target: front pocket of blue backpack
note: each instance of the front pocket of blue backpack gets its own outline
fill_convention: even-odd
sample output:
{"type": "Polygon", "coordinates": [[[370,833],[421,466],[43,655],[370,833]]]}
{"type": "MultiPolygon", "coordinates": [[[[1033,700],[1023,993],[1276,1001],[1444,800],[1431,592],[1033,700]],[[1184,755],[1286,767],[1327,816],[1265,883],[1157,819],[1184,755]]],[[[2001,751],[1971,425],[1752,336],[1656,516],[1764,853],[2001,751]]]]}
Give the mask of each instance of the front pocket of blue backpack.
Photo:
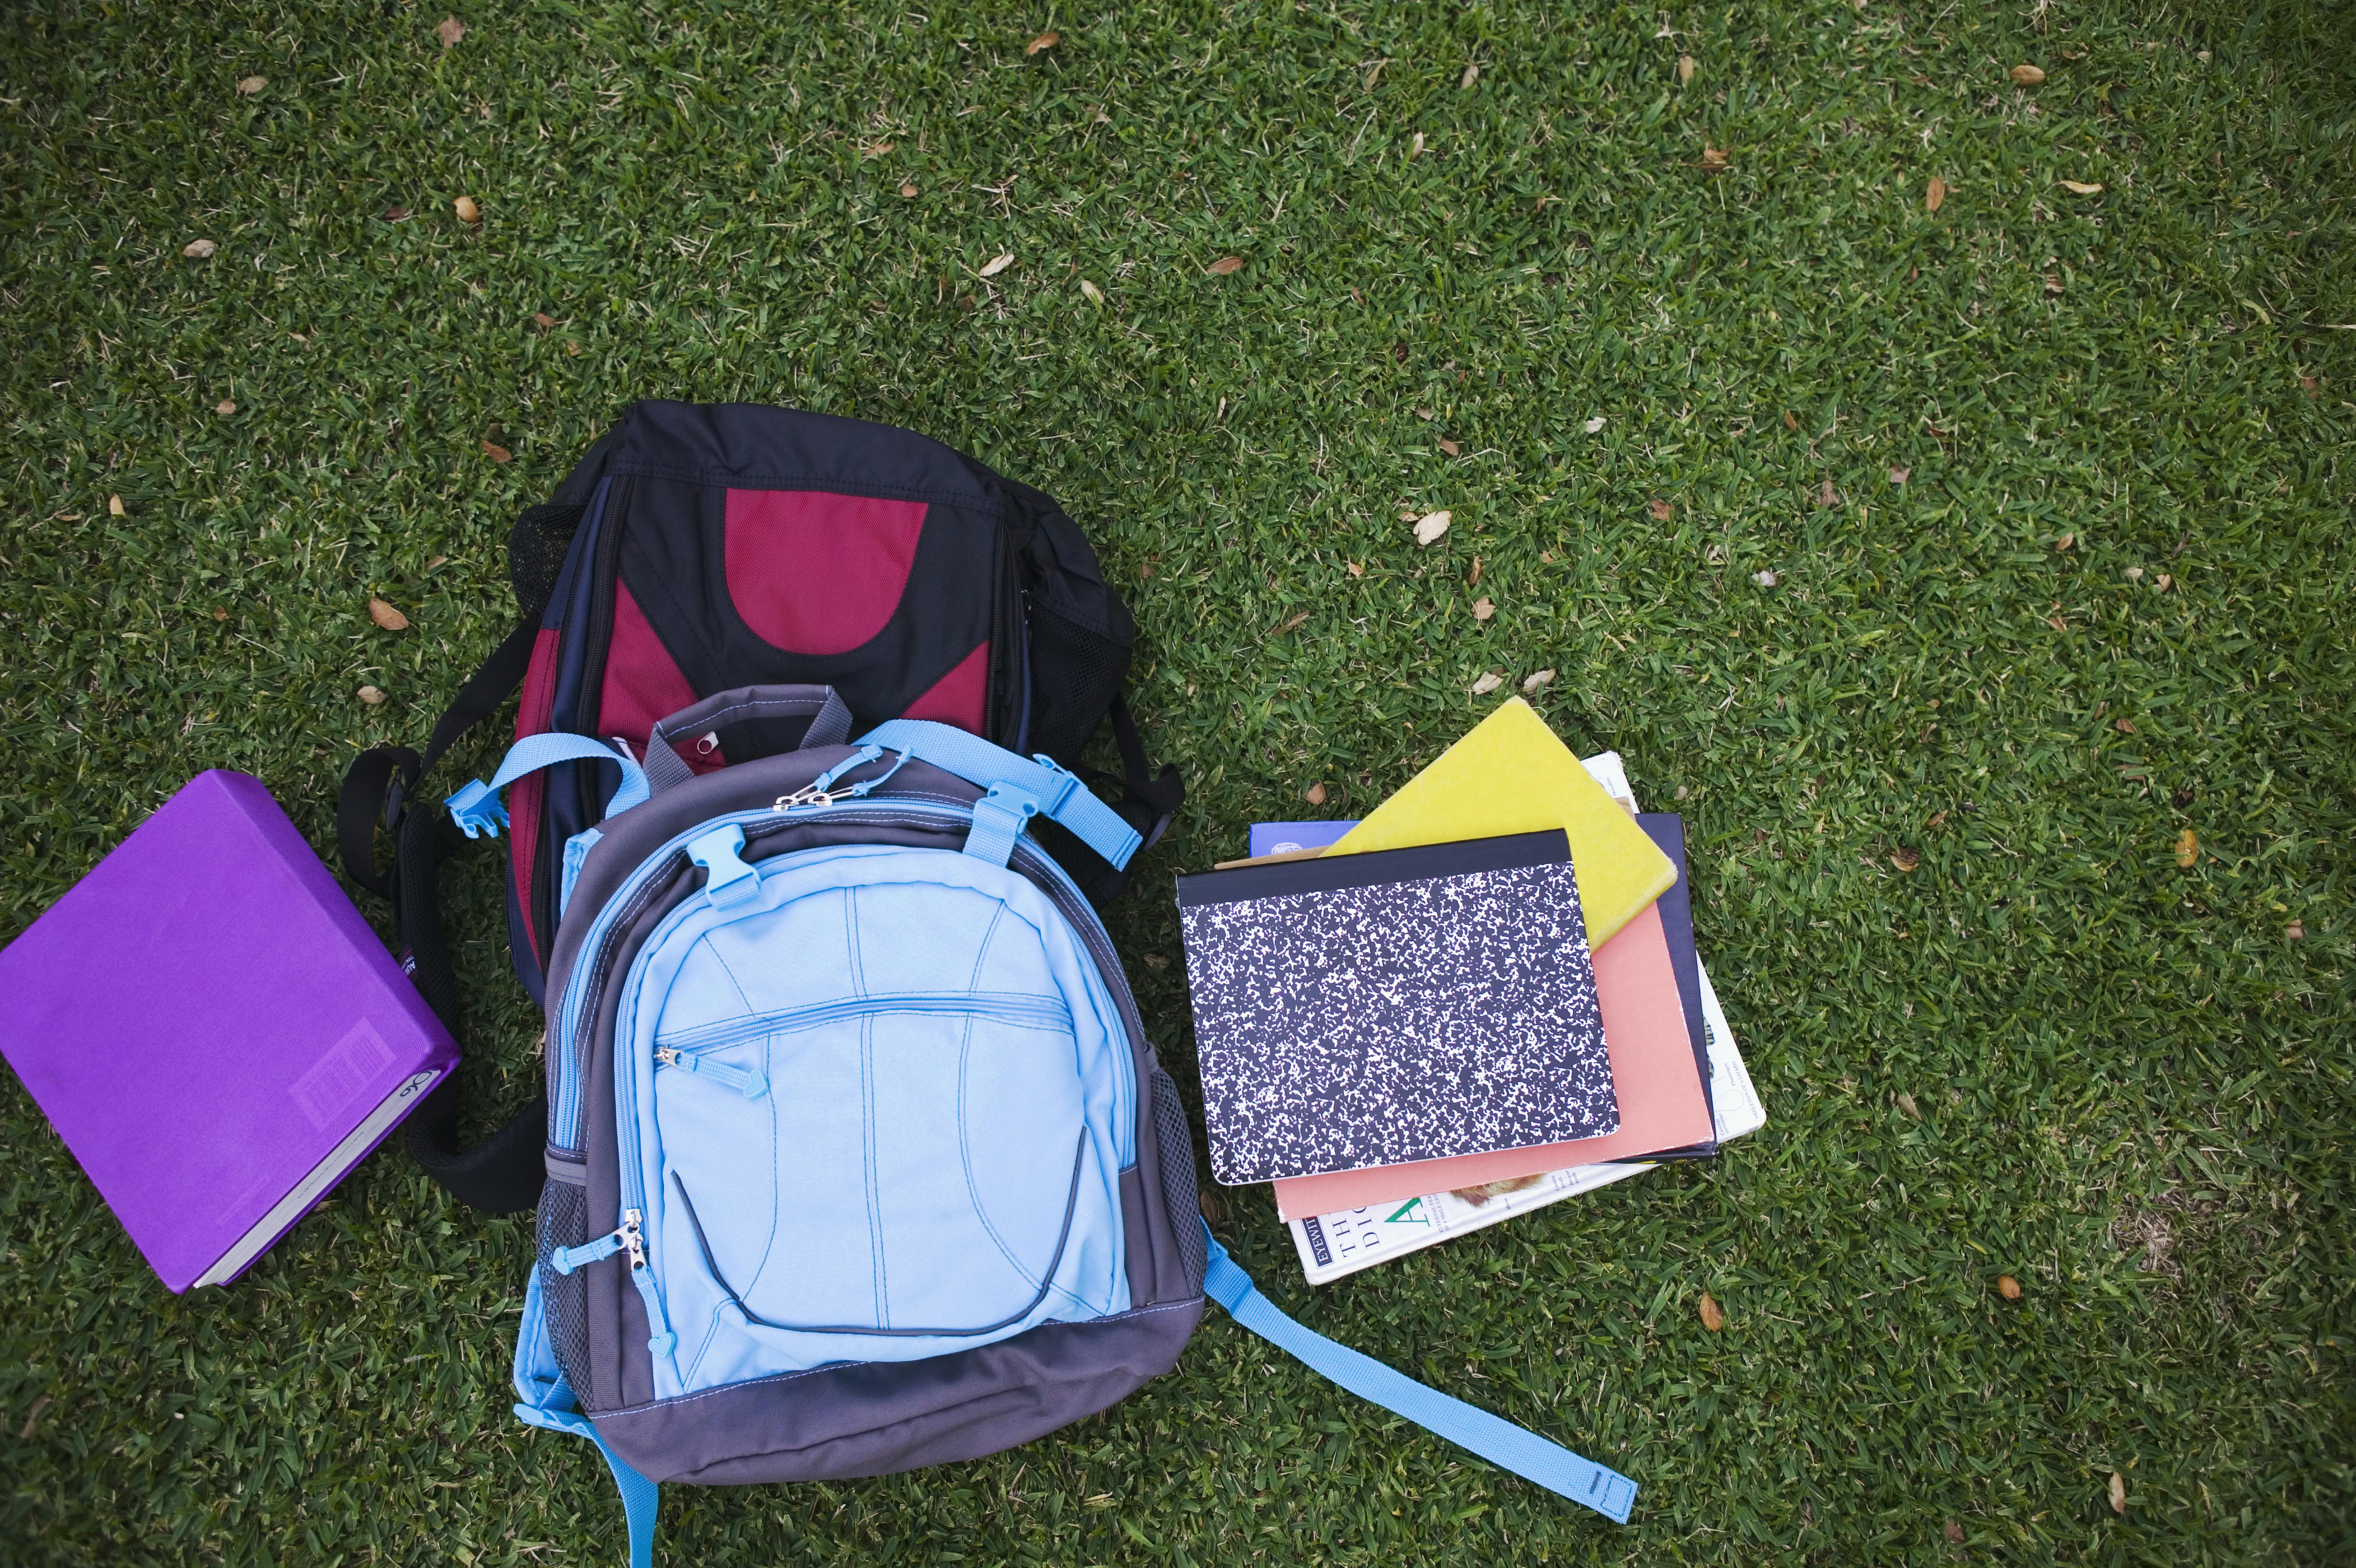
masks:
{"type": "Polygon", "coordinates": [[[1044,1321],[1083,1319],[1127,1308],[1118,1187],[1132,1090],[1126,1036],[1085,951],[1030,885],[967,856],[902,851],[892,869],[926,875],[797,892],[805,876],[765,876],[761,898],[738,910],[688,913],[648,948],[638,1036],[641,1143],[649,1252],[679,1338],[674,1365],[680,1390],[839,1361],[910,1359],[982,1344],[1044,1321]]]}
{"type": "Polygon", "coordinates": [[[882,997],[860,1008],[825,1008],[833,1016],[707,1053],[770,1087],[749,1100],[732,1078],[666,1069],[655,1076],[665,1161],[675,1196],[682,1197],[712,1279],[755,1325],[800,1333],[958,1337],[993,1332],[1031,1314],[1049,1293],[1069,1233],[1089,1155],[1071,1028],[943,1004],[911,1009],[882,997]],[[766,1149],[768,1171],[744,1170],[747,1153],[766,1149]]]}

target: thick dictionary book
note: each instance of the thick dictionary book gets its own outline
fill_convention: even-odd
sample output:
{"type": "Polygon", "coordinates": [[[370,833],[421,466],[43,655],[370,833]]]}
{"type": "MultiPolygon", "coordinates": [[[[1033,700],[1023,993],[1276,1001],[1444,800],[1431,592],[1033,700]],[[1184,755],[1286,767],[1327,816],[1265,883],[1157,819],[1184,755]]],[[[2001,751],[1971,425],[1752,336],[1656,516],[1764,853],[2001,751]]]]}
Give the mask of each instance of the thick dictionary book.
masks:
{"type": "Polygon", "coordinates": [[[218,769],[197,776],[0,953],[0,1050],[165,1284],[174,1292],[233,1280],[363,1159],[457,1062],[456,1046],[311,848],[258,779],[218,769]]]}
{"type": "Polygon", "coordinates": [[[1558,830],[1182,876],[1178,899],[1215,1176],[1232,1185],[1597,1136],[1620,1123],[1569,843],[1558,830]]]}

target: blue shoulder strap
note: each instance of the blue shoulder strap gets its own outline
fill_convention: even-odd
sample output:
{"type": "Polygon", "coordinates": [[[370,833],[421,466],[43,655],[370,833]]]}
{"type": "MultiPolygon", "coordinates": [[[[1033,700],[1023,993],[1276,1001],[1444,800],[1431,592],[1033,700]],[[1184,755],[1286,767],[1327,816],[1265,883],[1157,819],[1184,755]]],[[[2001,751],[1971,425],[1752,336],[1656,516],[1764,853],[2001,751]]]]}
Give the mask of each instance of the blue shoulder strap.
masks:
{"type": "Polygon", "coordinates": [[[976,809],[976,836],[982,844],[969,846],[974,854],[993,854],[998,864],[1005,864],[1005,852],[996,850],[1000,840],[1010,852],[1012,840],[1031,813],[1044,814],[1073,832],[1116,869],[1123,869],[1143,843],[1138,833],[1079,779],[1044,756],[1028,760],[955,726],[930,721],[897,719],[880,724],[860,740],[908,754],[983,788],[990,792],[976,809]]]}
{"type": "Polygon", "coordinates": [[[1205,1287],[1239,1323],[1341,1386],[1535,1483],[1624,1524],[1629,1518],[1637,1489],[1634,1482],[1518,1426],[1411,1380],[1387,1366],[1302,1326],[1260,1295],[1250,1279],[1204,1227],[1210,1251],[1205,1287]]]}
{"type": "Polygon", "coordinates": [[[622,769],[623,782],[605,809],[608,819],[648,800],[651,789],[643,768],[626,751],[584,736],[561,732],[546,732],[524,737],[511,747],[489,784],[474,779],[444,800],[454,821],[470,839],[486,831],[494,837],[509,819],[497,793],[519,778],[565,760],[615,761],[622,769]]]}
{"type": "Polygon", "coordinates": [[[541,1295],[540,1270],[534,1267],[528,1285],[512,1378],[519,1401],[513,1407],[516,1416],[531,1425],[585,1437],[596,1445],[613,1476],[625,1507],[630,1568],[652,1568],[659,1487],[619,1457],[579,1409],[577,1399],[563,1379],[548,1340],[541,1295]]]}

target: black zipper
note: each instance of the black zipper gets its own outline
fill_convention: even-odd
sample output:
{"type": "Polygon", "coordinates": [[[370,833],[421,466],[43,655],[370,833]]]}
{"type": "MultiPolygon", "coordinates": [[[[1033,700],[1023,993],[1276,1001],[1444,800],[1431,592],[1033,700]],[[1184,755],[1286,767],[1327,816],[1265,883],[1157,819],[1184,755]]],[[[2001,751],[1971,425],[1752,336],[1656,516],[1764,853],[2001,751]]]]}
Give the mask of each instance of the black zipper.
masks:
{"type": "MultiPolygon", "coordinates": [[[[619,549],[629,479],[626,476],[611,478],[604,507],[599,510],[594,558],[587,564],[591,574],[587,639],[574,714],[551,716],[552,726],[587,734],[602,714],[577,711],[582,704],[601,704],[604,675],[610,647],[619,549]]],[[[542,802],[542,843],[533,869],[533,930],[540,936],[542,950],[538,956],[543,969],[552,956],[557,926],[562,839],[552,832],[553,816],[542,802]]],[[[560,765],[573,778],[582,822],[595,823],[604,798],[599,789],[599,765],[577,763],[560,765]]]]}
{"type": "Polygon", "coordinates": [[[986,738],[1003,746],[1017,745],[1019,717],[1012,710],[1016,684],[1013,622],[1019,618],[1020,610],[1010,602],[1013,589],[1012,546],[1007,511],[1014,504],[1012,497],[1003,497],[995,533],[992,615],[987,682],[991,710],[986,738]]]}

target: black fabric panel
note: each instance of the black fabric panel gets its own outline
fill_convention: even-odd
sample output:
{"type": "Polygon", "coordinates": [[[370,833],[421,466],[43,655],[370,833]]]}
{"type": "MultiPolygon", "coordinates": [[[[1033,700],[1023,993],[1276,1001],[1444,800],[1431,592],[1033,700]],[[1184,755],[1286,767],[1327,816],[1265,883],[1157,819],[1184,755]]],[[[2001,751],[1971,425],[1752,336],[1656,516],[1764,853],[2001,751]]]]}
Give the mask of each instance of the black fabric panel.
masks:
{"type": "MultiPolygon", "coordinates": [[[[765,641],[744,623],[728,589],[725,557],[725,488],[644,478],[634,482],[619,575],[698,697],[744,685],[799,683],[832,685],[852,710],[854,734],[901,713],[991,637],[997,529],[995,507],[934,501],[929,507],[901,601],[881,631],[860,648],[827,656],[790,652],[765,641]]],[[[791,750],[799,725],[772,719],[735,726],[744,739],[730,738],[732,762],[791,750]]],[[[878,494],[890,487],[871,482],[853,489],[848,479],[834,487],[843,493],[878,494]]],[[[823,580],[796,585],[815,597],[829,591],[823,580]]]]}
{"type": "Polygon", "coordinates": [[[606,471],[733,488],[828,490],[902,499],[995,508],[993,475],[948,446],[903,429],[847,418],[757,404],[699,404],[651,400],[632,405],[606,462],[606,471]]]}

